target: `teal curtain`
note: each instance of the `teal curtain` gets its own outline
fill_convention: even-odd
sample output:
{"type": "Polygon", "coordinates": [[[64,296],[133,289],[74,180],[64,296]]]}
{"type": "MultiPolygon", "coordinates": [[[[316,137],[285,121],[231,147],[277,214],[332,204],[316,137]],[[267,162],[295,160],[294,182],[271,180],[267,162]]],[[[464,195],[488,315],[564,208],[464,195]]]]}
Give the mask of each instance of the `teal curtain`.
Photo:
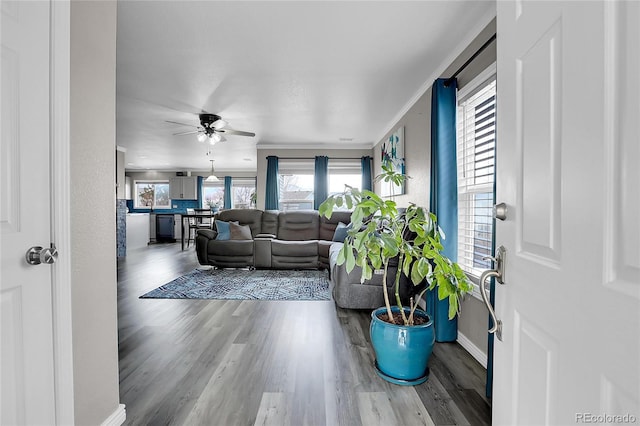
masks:
{"type": "Polygon", "coordinates": [[[197,202],[198,208],[203,208],[204,203],[203,196],[203,182],[204,178],[201,176],[197,176],[197,202]]]}
{"type": "Polygon", "coordinates": [[[362,156],[361,159],[362,186],[362,190],[366,190],[373,191],[373,181],[371,165],[372,161],[372,157],[368,156],[362,156]]]}
{"type": "MultiPolygon", "coordinates": [[[[444,232],[446,237],[443,242],[444,249],[443,254],[453,261],[457,261],[457,237],[458,231],[456,143],[456,98],[457,80],[453,80],[447,87],[444,83],[447,79],[437,79],[432,86],[431,119],[431,177],[430,210],[437,215],[438,224],[444,232]]],[[[438,300],[437,291],[428,292],[426,297],[427,311],[434,323],[436,342],[446,342],[457,341],[457,317],[452,320],[448,320],[448,300],[438,300]]]]}
{"type": "Polygon", "coordinates": [[[325,201],[328,196],[328,187],[329,183],[328,170],[328,156],[315,156],[314,181],[314,209],[318,209],[321,203],[325,201]]]}
{"type": "Polygon", "coordinates": [[[225,176],[224,179],[224,193],[223,208],[225,209],[229,209],[233,208],[232,189],[232,180],[231,176],[225,176]]]}
{"type": "Polygon", "coordinates": [[[278,156],[266,156],[267,162],[266,180],[265,197],[265,210],[278,210],[279,206],[279,199],[278,180],[279,176],[278,169],[278,156]]]}

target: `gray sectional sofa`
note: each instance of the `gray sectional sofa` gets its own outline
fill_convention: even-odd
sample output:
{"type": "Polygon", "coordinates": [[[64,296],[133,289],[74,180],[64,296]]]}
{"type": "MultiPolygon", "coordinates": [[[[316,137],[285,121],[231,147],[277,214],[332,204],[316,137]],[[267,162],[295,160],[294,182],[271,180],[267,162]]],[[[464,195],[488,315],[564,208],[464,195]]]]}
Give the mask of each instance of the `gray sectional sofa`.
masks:
{"type": "Polygon", "coordinates": [[[217,232],[212,230],[199,230],[196,239],[196,251],[200,264],[218,267],[244,267],[290,269],[306,269],[329,268],[329,251],[338,222],[350,223],[350,212],[334,212],[331,218],[320,217],[316,210],[293,211],[268,211],[245,209],[229,209],[219,213],[215,219],[249,226],[252,239],[242,240],[216,240],[217,232]]]}
{"type": "MultiPolygon", "coordinates": [[[[243,209],[231,209],[220,212],[216,219],[248,226],[251,232],[251,239],[240,239],[218,240],[216,230],[198,230],[196,238],[196,252],[200,264],[223,268],[239,268],[246,267],[284,269],[328,269],[330,273],[330,288],[335,302],[339,307],[357,309],[373,309],[383,305],[382,274],[376,274],[362,285],[360,281],[361,268],[356,267],[351,273],[347,273],[345,265],[337,265],[336,260],[342,243],[332,241],[338,222],[349,224],[351,212],[334,212],[330,219],[320,216],[316,210],[279,212],[243,209]]],[[[392,286],[397,266],[391,263],[387,279],[390,297],[394,298],[392,286]]],[[[408,279],[402,274],[401,297],[407,301],[408,279]]]]}

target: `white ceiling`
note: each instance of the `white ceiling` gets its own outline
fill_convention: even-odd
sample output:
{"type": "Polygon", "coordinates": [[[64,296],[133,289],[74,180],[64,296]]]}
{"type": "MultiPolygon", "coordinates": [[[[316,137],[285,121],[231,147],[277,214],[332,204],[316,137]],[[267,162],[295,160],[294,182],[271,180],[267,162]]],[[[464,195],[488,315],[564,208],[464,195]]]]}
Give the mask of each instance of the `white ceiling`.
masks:
{"type": "Polygon", "coordinates": [[[256,137],[227,136],[228,140],[211,148],[217,171],[256,171],[256,146],[279,148],[355,148],[370,147],[383,137],[397,116],[451,57],[495,12],[495,1],[294,1],[120,1],[118,6],[117,51],[117,145],[126,148],[126,170],[207,170],[210,166],[207,145],[197,142],[195,135],[173,136],[190,128],[169,123],[165,120],[199,125],[197,114],[203,111],[221,115],[233,129],[256,132],[256,137]]]}

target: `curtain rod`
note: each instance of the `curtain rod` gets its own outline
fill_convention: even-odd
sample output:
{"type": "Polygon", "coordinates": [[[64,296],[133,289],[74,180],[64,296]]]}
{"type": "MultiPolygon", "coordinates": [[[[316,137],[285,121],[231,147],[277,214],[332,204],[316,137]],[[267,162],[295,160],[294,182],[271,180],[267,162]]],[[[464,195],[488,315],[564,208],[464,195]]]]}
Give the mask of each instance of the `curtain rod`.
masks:
{"type": "MultiPolygon", "coordinates": [[[[315,157],[276,157],[280,160],[315,160],[315,157]]],[[[362,158],[358,157],[328,157],[330,161],[331,159],[335,160],[359,160],[362,158]]]]}
{"type": "Polygon", "coordinates": [[[491,38],[480,47],[461,67],[449,78],[444,82],[444,87],[448,87],[459,74],[493,42],[496,38],[496,34],[494,33],[491,38]]]}

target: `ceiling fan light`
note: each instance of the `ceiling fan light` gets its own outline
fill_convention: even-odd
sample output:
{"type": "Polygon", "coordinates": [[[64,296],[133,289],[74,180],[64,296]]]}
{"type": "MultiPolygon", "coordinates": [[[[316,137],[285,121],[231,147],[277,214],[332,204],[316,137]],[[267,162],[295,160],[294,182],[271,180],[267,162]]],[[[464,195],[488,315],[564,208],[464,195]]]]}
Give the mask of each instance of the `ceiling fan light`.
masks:
{"type": "Polygon", "coordinates": [[[220,135],[214,132],[208,137],[210,138],[212,142],[211,143],[213,144],[221,141],[221,139],[222,139],[220,135]]]}
{"type": "Polygon", "coordinates": [[[204,142],[205,138],[206,140],[206,135],[203,133],[199,133],[197,136],[197,140],[200,142],[204,142]]]}

